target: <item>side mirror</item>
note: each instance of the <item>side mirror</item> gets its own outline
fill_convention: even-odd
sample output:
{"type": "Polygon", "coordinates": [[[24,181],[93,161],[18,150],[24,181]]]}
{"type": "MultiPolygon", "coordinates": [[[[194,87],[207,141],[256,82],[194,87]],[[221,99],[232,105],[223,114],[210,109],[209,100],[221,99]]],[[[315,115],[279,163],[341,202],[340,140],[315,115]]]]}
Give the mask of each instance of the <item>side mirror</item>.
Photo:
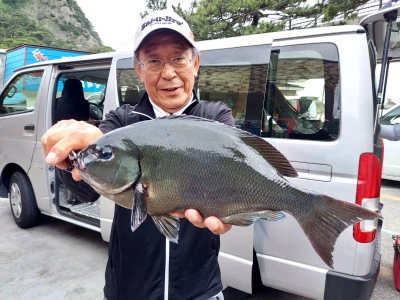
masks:
{"type": "Polygon", "coordinates": [[[8,88],[7,93],[7,97],[12,98],[15,94],[17,90],[16,86],[12,85],[8,88]]]}

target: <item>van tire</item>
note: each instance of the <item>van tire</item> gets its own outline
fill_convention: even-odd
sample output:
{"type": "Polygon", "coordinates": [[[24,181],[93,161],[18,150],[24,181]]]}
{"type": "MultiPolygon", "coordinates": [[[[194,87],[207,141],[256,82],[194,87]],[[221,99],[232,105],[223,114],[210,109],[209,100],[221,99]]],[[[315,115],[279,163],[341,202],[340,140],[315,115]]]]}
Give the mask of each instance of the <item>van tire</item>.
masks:
{"type": "Polygon", "coordinates": [[[41,213],[38,209],[35,197],[32,186],[29,179],[25,173],[19,171],[15,171],[12,175],[10,179],[9,190],[9,198],[11,211],[13,216],[14,220],[19,227],[23,228],[27,228],[35,226],[39,223],[41,213]]]}

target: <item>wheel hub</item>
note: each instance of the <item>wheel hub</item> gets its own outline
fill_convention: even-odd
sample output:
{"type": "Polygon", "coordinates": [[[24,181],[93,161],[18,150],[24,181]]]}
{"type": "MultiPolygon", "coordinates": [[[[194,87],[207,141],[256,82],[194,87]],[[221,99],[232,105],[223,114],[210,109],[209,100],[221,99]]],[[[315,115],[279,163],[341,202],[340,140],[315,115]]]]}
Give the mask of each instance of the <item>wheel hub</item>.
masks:
{"type": "Polygon", "coordinates": [[[10,192],[10,200],[12,211],[14,215],[16,218],[20,218],[22,209],[21,193],[19,187],[16,183],[14,183],[11,185],[10,192]]]}

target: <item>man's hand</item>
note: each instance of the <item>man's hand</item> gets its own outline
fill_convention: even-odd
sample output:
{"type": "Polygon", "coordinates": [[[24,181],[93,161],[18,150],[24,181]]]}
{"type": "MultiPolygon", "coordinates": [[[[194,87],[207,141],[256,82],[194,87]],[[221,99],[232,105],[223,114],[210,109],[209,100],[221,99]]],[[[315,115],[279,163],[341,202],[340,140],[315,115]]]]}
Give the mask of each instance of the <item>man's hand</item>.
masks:
{"type": "MultiPolygon", "coordinates": [[[[69,167],[65,161],[72,150],[78,151],[84,149],[91,143],[103,135],[103,133],[97,127],[82,121],[70,120],[63,120],[53,126],[42,136],[41,141],[43,146],[43,150],[46,157],[46,164],[56,166],[63,170],[69,167]]],[[[74,169],[72,171],[72,175],[75,180],[81,180],[78,170],[74,169]]]]}
{"type": "Polygon", "coordinates": [[[197,210],[193,209],[188,209],[184,212],[181,212],[173,213],[173,215],[181,218],[185,217],[195,226],[201,228],[206,228],[206,227],[212,232],[215,234],[223,234],[227,232],[231,229],[232,225],[228,224],[224,224],[221,220],[217,218],[212,216],[205,218],[203,218],[197,210]]]}

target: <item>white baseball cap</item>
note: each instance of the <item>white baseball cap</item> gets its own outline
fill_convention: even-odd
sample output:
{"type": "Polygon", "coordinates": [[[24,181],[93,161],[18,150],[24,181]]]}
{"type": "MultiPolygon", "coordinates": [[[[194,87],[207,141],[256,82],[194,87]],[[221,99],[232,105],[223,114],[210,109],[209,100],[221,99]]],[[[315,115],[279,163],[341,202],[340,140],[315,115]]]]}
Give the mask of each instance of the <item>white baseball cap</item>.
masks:
{"type": "Polygon", "coordinates": [[[158,10],[152,12],[142,19],[140,24],[136,32],[135,38],[134,51],[136,52],[143,40],[151,33],[157,30],[162,29],[167,29],[172,30],[180,34],[195,48],[196,47],[193,34],[188,24],[185,20],[172,10],[158,10]]]}

